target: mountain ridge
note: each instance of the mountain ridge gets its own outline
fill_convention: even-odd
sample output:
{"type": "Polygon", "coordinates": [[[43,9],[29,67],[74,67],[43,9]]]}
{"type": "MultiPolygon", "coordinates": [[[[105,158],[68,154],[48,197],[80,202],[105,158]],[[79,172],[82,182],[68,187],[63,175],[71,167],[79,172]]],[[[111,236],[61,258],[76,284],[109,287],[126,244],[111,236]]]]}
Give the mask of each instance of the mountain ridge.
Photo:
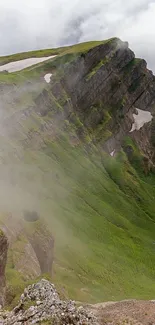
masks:
{"type": "MultiPolygon", "coordinates": [[[[154,101],[155,91],[154,75],[147,69],[145,60],[136,59],[133,52],[128,48],[128,43],[114,38],[91,48],[91,43],[84,48],[84,44],[69,48],[49,61],[16,73],[0,73],[1,108],[1,129],[0,133],[1,151],[1,186],[0,193],[3,204],[1,210],[1,227],[8,226],[6,216],[11,212],[15,227],[24,217],[24,210],[34,211],[40,216],[41,224],[46,225],[54,241],[54,255],[52,280],[66,296],[77,300],[94,302],[130,298],[153,299],[155,292],[153,287],[154,279],[154,236],[155,232],[154,217],[155,208],[154,201],[155,194],[154,181],[154,101]],[[138,130],[131,131],[137,108],[151,113],[152,119],[138,130]],[[46,83],[44,77],[45,73],[52,73],[50,84],[46,83]]],[[[11,304],[30,279],[25,278],[23,272],[14,266],[16,261],[15,251],[10,246],[6,271],[6,278],[8,286],[8,299],[11,304]]],[[[21,254],[20,250],[25,242],[25,231],[23,237],[17,238],[19,253],[19,261],[21,254]]],[[[37,232],[37,221],[32,222],[37,232]]],[[[27,227],[28,235],[32,227],[27,227]]],[[[53,258],[53,246],[50,252],[53,258]]]]}

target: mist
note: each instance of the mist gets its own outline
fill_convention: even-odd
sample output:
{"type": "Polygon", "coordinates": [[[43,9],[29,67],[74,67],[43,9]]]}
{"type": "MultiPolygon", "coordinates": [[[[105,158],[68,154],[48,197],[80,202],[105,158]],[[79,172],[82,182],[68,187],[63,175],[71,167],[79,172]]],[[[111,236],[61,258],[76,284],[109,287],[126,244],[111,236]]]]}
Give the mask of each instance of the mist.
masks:
{"type": "Polygon", "coordinates": [[[115,36],[129,42],[130,46],[135,52],[137,56],[146,59],[148,63],[148,67],[155,71],[155,62],[154,64],[155,48],[153,42],[155,35],[155,23],[154,19],[155,13],[155,0],[131,0],[129,3],[122,0],[111,1],[113,0],[88,0],[84,2],[81,0],[57,0],[57,2],[52,2],[49,0],[40,1],[32,0],[23,1],[15,0],[14,1],[8,0],[4,1],[0,0],[0,10],[1,14],[0,27],[0,45],[1,43],[0,55],[4,55],[24,51],[61,46],[91,40],[100,40],[115,36]]]}

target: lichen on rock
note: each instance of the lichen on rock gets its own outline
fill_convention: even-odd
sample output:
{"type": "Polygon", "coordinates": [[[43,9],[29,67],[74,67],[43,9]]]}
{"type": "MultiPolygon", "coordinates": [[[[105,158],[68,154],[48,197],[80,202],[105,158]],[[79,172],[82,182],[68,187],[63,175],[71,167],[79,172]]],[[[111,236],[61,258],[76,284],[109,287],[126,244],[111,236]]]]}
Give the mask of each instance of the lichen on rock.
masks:
{"type": "Polygon", "coordinates": [[[88,312],[81,306],[77,307],[74,301],[65,301],[61,300],[58,293],[55,288],[53,284],[43,278],[41,281],[35,284],[28,286],[24,291],[20,298],[19,304],[10,312],[4,311],[0,312],[0,324],[6,325],[17,324],[19,325],[24,324],[42,324],[47,321],[49,321],[49,324],[56,325],[70,324],[75,325],[98,325],[96,318],[94,317],[92,313],[88,312]]]}

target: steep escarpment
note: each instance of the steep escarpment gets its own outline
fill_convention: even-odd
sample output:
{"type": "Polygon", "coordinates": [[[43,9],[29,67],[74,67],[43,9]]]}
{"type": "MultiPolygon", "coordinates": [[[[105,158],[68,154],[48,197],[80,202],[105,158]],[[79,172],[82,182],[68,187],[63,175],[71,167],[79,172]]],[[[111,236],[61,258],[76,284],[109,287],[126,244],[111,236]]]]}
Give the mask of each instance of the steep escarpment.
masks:
{"type": "MultiPolygon", "coordinates": [[[[145,60],[135,58],[134,54],[129,48],[127,42],[123,42],[118,39],[112,39],[78,55],[68,63],[57,67],[55,73],[52,77],[49,87],[40,94],[35,101],[34,111],[39,114],[46,119],[46,125],[42,125],[42,129],[46,133],[57,134],[57,124],[61,128],[67,128],[67,124],[64,125],[64,121],[68,121],[77,128],[76,133],[78,137],[84,140],[89,137],[94,144],[98,144],[109,153],[114,152],[118,152],[124,145],[124,138],[128,136],[132,138],[147,159],[147,165],[154,163],[154,116],[155,94],[155,79],[151,71],[148,70],[145,60]],[[131,132],[134,121],[134,115],[137,109],[146,111],[152,114],[151,124],[143,123],[143,127],[131,132]],[[48,118],[51,113],[51,120],[48,118]],[[51,124],[53,118],[54,125],[51,124]]],[[[70,140],[74,143],[79,143],[75,136],[70,140]]],[[[31,142],[36,141],[31,133],[31,142]]]]}
{"type": "MultiPolygon", "coordinates": [[[[149,125],[145,124],[143,128],[131,132],[134,121],[133,115],[137,108],[141,110],[148,111],[154,116],[155,95],[155,79],[151,71],[148,70],[145,60],[135,58],[134,52],[130,50],[127,42],[123,42],[115,38],[86,51],[78,54],[75,57],[68,59],[72,62],[61,64],[55,63],[51,64],[54,71],[49,87],[44,89],[43,83],[38,82],[39,96],[36,95],[34,102],[20,113],[13,114],[13,118],[9,123],[9,118],[5,119],[2,128],[2,132],[8,130],[9,134],[17,138],[17,133],[24,147],[28,147],[34,145],[42,146],[44,142],[38,133],[39,130],[48,136],[50,134],[57,134],[57,128],[67,128],[63,121],[68,121],[77,127],[77,136],[84,138],[88,133],[92,140],[95,144],[99,143],[101,147],[109,153],[119,151],[124,143],[124,137],[129,135],[135,141],[142,152],[147,156],[149,160],[154,161],[154,118],[149,125]],[[32,129],[30,126],[28,133],[24,136],[25,131],[20,122],[28,119],[33,117],[34,123],[31,118],[32,129]],[[44,117],[38,131],[37,130],[40,123],[35,115],[36,114],[44,117]],[[14,123],[19,123],[18,130],[14,128],[14,123]]],[[[18,89],[10,90],[14,95],[15,100],[14,105],[17,105],[16,99],[20,97],[18,89]]],[[[28,92],[35,87],[29,82],[25,87],[28,92]]]]}
{"type": "Polygon", "coordinates": [[[18,287],[17,279],[22,279],[25,271],[24,282],[45,272],[52,273],[52,280],[64,295],[80,301],[89,301],[93,302],[131,298],[153,299],[155,294],[154,283],[155,272],[154,267],[155,260],[154,247],[155,230],[154,145],[154,76],[148,69],[144,60],[136,59],[134,53],[129,49],[128,44],[116,39],[111,39],[88,47],[84,44],[69,48],[71,52],[62,54],[48,62],[23,72],[0,75],[3,103],[1,112],[0,127],[1,162],[0,169],[1,184],[0,191],[1,209],[5,216],[12,212],[12,218],[0,216],[0,220],[11,244],[9,250],[6,277],[9,284],[14,283],[14,289],[18,287]],[[49,84],[44,78],[47,73],[52,74],[49,84]]]}
{"type": "MultiPolygon", "coordinates": [[[[95,142],[99,141],[101,145],[110,153],[114,150],[120,150],[124,136],[128,135],[132,127],[133,119],[133,114],[136,108],[143,110],[150,111],[154,116],[155,94],[155,79],[151,71],[148,70],[145,61],[140,59],[136,59],[134,53],[129,49],[128,44],[116,39],[115,40],[99,46],[91,50],[77,59],[77,60],[65,68],[64,76],[61,82],[71,99],[74,110],[78,115],[85,127],[91,130],[91,134],[95,142]],[[98,133],[95,131],[98,129],[98,133]]],[[[151,159],[153,155],[152,134],[150,125],[145,127],[141,130],[130,135],[134,139],[141,150],[151,159]],[[145,142],[141,140],[145,138],[145,142]]]]}
{"type": "Polygon", "coordinates": [[[0,229],[0,305],[3,306],[5,301],[5,285],[6,287],[5,280],[5,270],[7,257],[8,245],[7,239],[6,237],[0,229]]]}

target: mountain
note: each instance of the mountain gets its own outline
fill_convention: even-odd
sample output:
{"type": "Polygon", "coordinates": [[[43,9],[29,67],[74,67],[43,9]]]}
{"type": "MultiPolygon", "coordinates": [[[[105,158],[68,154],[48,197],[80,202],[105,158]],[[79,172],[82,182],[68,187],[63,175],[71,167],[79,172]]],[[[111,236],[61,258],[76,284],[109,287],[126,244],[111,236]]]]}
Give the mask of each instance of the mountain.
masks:
{"type": "Polygon", "coordinates": [[[8,238],[9,244],[6,272],[6,304],[13,306],[26,285],[43,276],[51,279],[63,297],[91,303],[125,299],[153,299],[155,294],[154,282],[155,274],[154,266],[155,262],[155,191],[154,146],[155,78],[143,59],[136,59],[127,42],[115,38],[100,42],[90,42],[63,48],[24,53],[0,58],[0,64],[5,66],[5,71],[0,72],[0,176],[1,180],[0,195],[1,206],[0,217],[0,226],[8,238]],[[8,64],[29,59],[33,57],[47,59],[23,70],[10,73],[6,71],[8,64]]]}

